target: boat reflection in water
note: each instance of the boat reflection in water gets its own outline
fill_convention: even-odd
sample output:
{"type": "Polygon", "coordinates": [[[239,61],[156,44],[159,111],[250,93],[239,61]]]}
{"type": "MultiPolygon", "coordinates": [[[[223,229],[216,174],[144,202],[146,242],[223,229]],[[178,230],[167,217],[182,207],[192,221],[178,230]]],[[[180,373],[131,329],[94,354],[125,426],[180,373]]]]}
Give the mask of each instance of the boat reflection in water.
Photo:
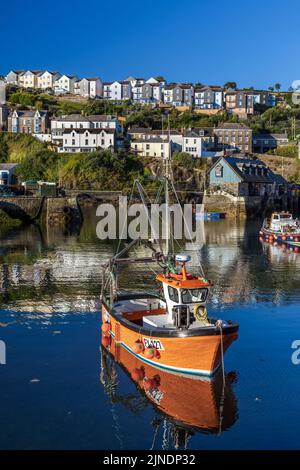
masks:
{"type": "Polygon", "coordinates": [[[100,349],[101,353],[101,381],[112,402],[121,402],[133,412],[141,411],[150,401],[161,415],[159,419],[153,422],[154,427],[159,427],[166,416],[169,425],[175,448],[186,447],[187,441],[194,431],[200,431],[215,434],[219,434],[233,425],[237,418],[237,402],[231,385],[236,379],[236,372],[227,373],[223,379],[222,371],[212,379],[186,376],[160,370],[140,360],[125,349],[117,345],[112,338],[103,335],[100,349]],[[139,395],[124,397],[118,388],[118,363],[135,383],[139,395]]]}

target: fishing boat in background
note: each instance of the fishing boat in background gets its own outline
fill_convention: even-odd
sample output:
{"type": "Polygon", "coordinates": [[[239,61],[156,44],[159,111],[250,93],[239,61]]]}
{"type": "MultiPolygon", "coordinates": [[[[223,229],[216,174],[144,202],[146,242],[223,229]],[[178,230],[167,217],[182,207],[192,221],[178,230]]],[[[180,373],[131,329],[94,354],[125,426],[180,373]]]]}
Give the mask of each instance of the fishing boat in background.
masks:
{"type": "Polygon", "coordinates": [[[199,430],[215,434],[219,434],[233,425],[237,418],[237,402],[232,389],[232,384],[236,379],[236,374],[233,372],[226,374],[224,383],[222,374],[218,374],[213,380],[202,379],[184,376],[157,369],[151,365],[143,362],[137,357],[118,345],[113,338],[102,336],[101,357],[101,371],[100,378],[105,390],[110,397],[112,403],[121,402],[129,409],[140,410],[150,402],[161,415],[170,418],[168,424],[175,430],[183,434],[193,430],[199,430]],[[140,398],[131,392],[126,395],[118,389],[120,371],[118,365],[122,368],[135,384],[140,398]],[[142,401],[146,397],[147,402],[142,401]]]}
{"type": "MultiPolygon", "coordinates": [[[[199,275],[189,273],[186,266],[191,256],[184,254],[175,254],[170,245],[169,187],[172,187],[176,200],[178,199],[173,183],[170,156],[165,159],[165,168],[162,183],[165,194],[165,214],[166,242],[164,248],[157,235],[151,240],[133,240],[119,252],[104,266],[101,297],[102,305],[102,333],[113,338],[116,344],[146,364],[161,370],[179,373],[184,375],[213,377],[224,363],[224,353],[238,337],[238,324],[231,321],[213,318],[208,315],[206,306],[212,283],[205,278],[199,259],[199,275]],[[123,292],[119,287],[118,266],[130,263],[133,279],[135,275],[135,266],[141,262],[146,264],[154,262],[161,272],[153,275],[157,282],[157,289],[152,293],[139,291],[138,286],[134,292],[123,292]],[[129,251],[142,244],[148,248],[151,256],[141,258],[129,256],[129,251]]],[[[145,201],[145,190],[136,182],[142,201],[145,201]]],[[[145,203],[145,212],[149,215],[149,209],[145,203]]]]}
{"type": "Polygon", "coordinates": [[[259,233],[263,240],[270,243],[285,244],[295,244],[295,246],[300,246],[300,227],[299,220],[294,218],[290,212],[274,212],[269,219],[265,219],[262,227],[259,233]]]}

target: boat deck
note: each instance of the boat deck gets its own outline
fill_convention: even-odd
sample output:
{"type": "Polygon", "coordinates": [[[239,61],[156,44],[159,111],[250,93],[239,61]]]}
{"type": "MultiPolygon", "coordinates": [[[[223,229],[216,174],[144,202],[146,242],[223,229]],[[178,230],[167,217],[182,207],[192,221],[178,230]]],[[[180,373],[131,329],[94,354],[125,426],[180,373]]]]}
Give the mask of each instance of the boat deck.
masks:
{"type": "MultiPolygon", "coordinates": [[[[149,328],[157,328],[176,329],[175,325],[170,320],[170,315],[166,311],[166,307],[164,302],[158,299],[152,298],[145,298],[143,299],[137,299],[121,300],[114,305],[114,313],[118,316],[125,318],[133,323],[149,328]]],[[[209,328],[216,327],[212,323],[204,319],[203,321],[195,320],[189,327],[189,329],[209,328]]]]}

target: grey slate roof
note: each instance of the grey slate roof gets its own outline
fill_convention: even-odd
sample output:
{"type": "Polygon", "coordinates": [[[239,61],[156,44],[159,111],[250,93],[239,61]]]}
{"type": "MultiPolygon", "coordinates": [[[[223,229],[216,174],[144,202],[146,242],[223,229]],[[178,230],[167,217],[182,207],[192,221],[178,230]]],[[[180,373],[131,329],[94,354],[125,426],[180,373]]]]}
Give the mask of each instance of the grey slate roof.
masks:
{"type": "Polygon", "coordinates": [[[108,134],[113,134],[115,133],[115,129],[105,128],[93,128],[89,129],[79,128],[68,128],[63,130],[63,133],[70,134],[68,133],[74,132],[80,134],[82,134],[86,132],[93,134],[99,134],[102,132],[104,132],[108,134]]]}
{"type": "Polygon", "coordinates": [[[229,165],[241,179],[243,182],[254,183],[266,183],[273,184],[271,183],[283,184],[287,184],[285,179],[279,175],[272,172],[266,165],[263,161],[257,159],[241,158],[234,157],[220,157],[216,163],[211,167],[210,171],[217,165],[220,160],[225,160],[229,165]],[[256,167],[263,168],[267,170],[267,174],[263,175],[247,174],[244,169],[248,167],[254,168],[256,167]]]}
{"type": "MultiPolygon", "coordinates": [[[[16,111],[18,115],[18,117],[34,117],[37,111],[38,110],[15,110],[11,112],[10,111],[9,117],[12,117],[14,112],[16,111]]],[[[47,115],[49,113],[46,111],[40,111],[40,110],[38,111],[41,117],[43,117],[47,115]]]]}

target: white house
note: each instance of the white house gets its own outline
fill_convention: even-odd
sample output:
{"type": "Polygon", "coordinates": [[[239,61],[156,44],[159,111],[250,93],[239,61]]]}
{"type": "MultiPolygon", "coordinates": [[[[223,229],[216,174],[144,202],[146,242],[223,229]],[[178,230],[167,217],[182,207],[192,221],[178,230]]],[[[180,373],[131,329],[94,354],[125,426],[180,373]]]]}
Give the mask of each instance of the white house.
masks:
{"type": "Polygon", "coordinates": [[[76,76],[64,75],[63,75],[56,80],[55,79],[54,86],[54,90],[56,94],[73,93],[74,93],[74,87],[76,80],[76,76]]]}
{"type": "Polygon", "coordinates": [[[63,130],[61,146],[58,147],[58,152],[82,152],[86,153],[94,151],[98,149],[109,149],[107,148],[115,149],[115,129],[87,129],[75,128],[73,129],[65,129],[63,130]]]}
{"type": "Polygon", "coordinates": [[[146,140],[152,137],[158,137],[164,140],[169,140],[172,144],[172,151],[176,150],[181,152],[183,144],[183,135],[181,131],[175,129],[165,130],[159,129],[161,130],[155,130],[148,128],[144,128],[132,127],[127,130],[127,133],[130,139],[137,140],[146,140]]]}
{"type": "Polygon", "coordinates": [[[123,100],[128,100],[132,98],[132,85],[130,81],[126,80],[124,81],[104,82],[103,85],[103,98],[109,100],[114,100],[118,101],[123,100]]]}
{"type": "Polygon", "coordinates": [[[83,116],[79,114],[72,114],[66,116],[54,118],[51,121],[51,133],[53,142],[60,146],[62,145],[63,136],[65,129],[112,129],[114,132],[119,133],[123,130],[117,118],[113,116],[109,115],[97,115],[83,116]]]}
{"type": "Polygon", "coordinates": [[[103,85],[101,79],[97,77],[93,78],[84,78],[75,82],[74,87],[74,93],[81,96],[89,98],[94,98],[101,97],[102,95],[102,89],[103,85]]]}
{"type": "Polygon", "coordinates": [[[193,128],[195,129],[185,130],[183,137],[183,144],[182,151],[191,155],[196,158],[207,156],[215,156],[214,148],[215,146],[215,140],[213,130],[212,128],[193,128]]]}
{"type": "Polygon", "coordinates": [[[136,139],[131,142],[131,150],[137,155],[145,157],[159,157],[163,158],[169,155],[170,147],[171,144],[167,139],[154,136],[152,136],[147,139],[136,139]]]}
{"type": "Polygon", "coordinates": [[[42,89],[53,89],[55,81],[59,79],[61,75],[59,72],[55,72],[43,71],[37,78],[37,88],[42,89]]]}

